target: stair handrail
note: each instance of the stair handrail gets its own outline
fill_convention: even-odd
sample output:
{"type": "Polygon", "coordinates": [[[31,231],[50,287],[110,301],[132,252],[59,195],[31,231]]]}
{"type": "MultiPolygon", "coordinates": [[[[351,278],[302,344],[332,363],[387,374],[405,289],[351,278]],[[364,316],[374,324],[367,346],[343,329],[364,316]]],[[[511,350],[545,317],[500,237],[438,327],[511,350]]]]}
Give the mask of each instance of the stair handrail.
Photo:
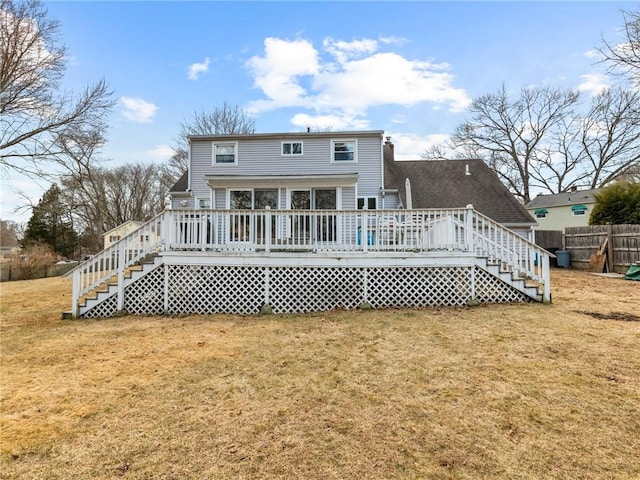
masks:
{"type": "Polygon", "coordinates": [[[473,210],[473,244],[478,255],[486,255],[492,260],[499,262],[516,275],[521,274],[528,278],[538,282],[543,285],[543,301],[551,302],[550,283],[550,258],[556,258],[553,254],[476,210],[473,210]],[[503,241],[497,241],[495,237],[499,234],[503,241]]]}
{"type": "Polygon", "coordinates": [[[78,299],[113,278],[146,256],[161,250],[164,245],[163,225],[166,212],[161,212],[110,246],[83,262],[67,273],[65,277],[73,277],[72,303],[76,312],[78,299]]]}

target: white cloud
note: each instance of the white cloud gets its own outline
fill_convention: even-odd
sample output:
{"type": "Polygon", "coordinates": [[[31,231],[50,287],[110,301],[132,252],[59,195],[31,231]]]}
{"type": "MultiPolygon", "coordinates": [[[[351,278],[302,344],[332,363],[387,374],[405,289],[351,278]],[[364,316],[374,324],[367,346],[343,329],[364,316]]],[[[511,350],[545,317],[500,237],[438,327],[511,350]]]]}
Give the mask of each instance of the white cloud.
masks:
{"type": "Polygon", "coordinates": [[[191,80],[198,80],[200,74],[208,71],[210,63],[210,58],[206,57],[203,63],[194,63],[189,66],[188,71],[188,78],[191,80]]]}
{"type": "Polygon", "coordinates": [[[577,87],[580,91],[596,95],[607,89],[611,86],[608,79],[605,75],[599,74],[584,74],[579,77],[583,80],[577,87]]]}
{"type": "Polygon", "coordinates": [[[157,145],[152,148],[145,151],[144,156],[155,161],[160,161],[169,160],[173,156],[175,152],[171,146],[167,145],[157,145]]]}
{"type": "Polygon", "coordinates": [[[329,114],[323,115],[310,115],[303,113],[298,113],[291,118],[291,122],[294,126],[301,127],[309,127],[313,130],[322,131],[359,130],[367,130],[370,126],[367,120],[355,115],[350,115],[346,113],[329,114]]]}
{"type": "Polygon", "coordinates": [[[323,41],[323,45],[326,51],[336,58],[341,65],[350,59],[362,56],[364,54],[370,54],[378,50],[378,43],[376,40],[368,39],[356,40],[349,42],[335,40],[332,38],[328,37],[323,41]]]}
{"type": "MultiPolygon", "coordinates": [[[[300,39],[292,41],[275,38],[267,38],[264,43],[265,49],[263,56],[254,56],[246,64],[254,78],[254,85],[263,91],[265,98],[249,104],[249,109],[255,113],[283,107],[296,107],[315,110],[315,115],[309,115],[318,121],[328,120],[327,116],[337,124],[350,121],[363,122],[357,118],[364,116],[369,107],[391,105],[411,106],[423,102],[428,102],[447,107],[450,111],[457,112],[464,110],[471,101],[465,89],[454,87],[454,78],[447,63],[437,64],[428,61],[408,59],[397,53],[379,51],[381,45],[396,44],[404,40],[391,38],[379,39],[360,39],[347,42],[328,38],[323,41],[323,53],[316,49],[310,41],[300,39]]],[[[294,117],[296,124],[309,117],[294,117]]]]}
{"type": "Polygon", "coordinates": [[[394,156],[396,160],[420,160],[422,155],[429,147],[447,142],[451,137],[447,134],[435,134],[423,136],[414,134],[396,133],[390,132],[391,141],[394,145],[394,156]]]}
{"type": "Polygon", "coordinates": [[[601,57],[601,53],[597,50],[589,50],[584,53],[585,58],[586,57],[592,59],[601,57]]]}
{"type": "Polygon", "coordinates": [[[151,122],[153,117],[158,109],[156,105],[140,98],[124,97],[123,95],[120,99],[124,107],[122,113],[124,117],[132,121],[140,123],[147,123],[151,122]]]}
{"type": "Polygon", "coordinates": [[[299,77],[316,75],[318,71],[318,65],[317,52],[309,42],[305,40],[288,41],[275,38],[267,38],[264,43],[265,47],[265,57],[254,56],[246,64],[254,76],[254,84],[268,97],[267,101],[254,102],[252,109],[258,111],[282,107],[307,105],[305,98],[307,94],[305,89],[299,82],[299,77]]]}

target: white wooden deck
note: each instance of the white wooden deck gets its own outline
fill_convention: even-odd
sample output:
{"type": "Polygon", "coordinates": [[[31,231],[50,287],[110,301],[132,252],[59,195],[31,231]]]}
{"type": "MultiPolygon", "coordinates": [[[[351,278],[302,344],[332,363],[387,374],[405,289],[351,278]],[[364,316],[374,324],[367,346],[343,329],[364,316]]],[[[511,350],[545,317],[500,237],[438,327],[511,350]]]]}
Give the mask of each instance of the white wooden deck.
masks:
{"type": "Polygon", "coordinates": [[[72,316],[76,317],[109,316],[121,310],[142,314],[228,313],[257,313],[267,304],[275,313],[303,312],[336,308],[356,308],[364,303],[376,307],[418,307],[430,305],[463,305],[472,300],[487,303],[530,300],[550,301],[549,253],[470,208],[447,210],[358,210],[169,210],[158,216],[127,237],[73,270],[72,316]]]}

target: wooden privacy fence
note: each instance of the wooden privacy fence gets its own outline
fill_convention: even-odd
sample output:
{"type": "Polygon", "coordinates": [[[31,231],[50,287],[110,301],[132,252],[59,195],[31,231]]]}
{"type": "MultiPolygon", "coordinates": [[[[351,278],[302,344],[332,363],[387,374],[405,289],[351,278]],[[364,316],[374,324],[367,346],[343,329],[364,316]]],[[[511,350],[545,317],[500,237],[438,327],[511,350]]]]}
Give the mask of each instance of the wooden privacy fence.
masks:
{"type": "Polygon", "coordinates": [[[608,271],[620,273],[625,273],[630,265],[640,261],[640,225],[602,225],[579,227],[568,227],[565,231],[565,250],[569,251],[571,258],[571,268],[588,270],[591,257],[598,253],[605,241],[608,271]]]}

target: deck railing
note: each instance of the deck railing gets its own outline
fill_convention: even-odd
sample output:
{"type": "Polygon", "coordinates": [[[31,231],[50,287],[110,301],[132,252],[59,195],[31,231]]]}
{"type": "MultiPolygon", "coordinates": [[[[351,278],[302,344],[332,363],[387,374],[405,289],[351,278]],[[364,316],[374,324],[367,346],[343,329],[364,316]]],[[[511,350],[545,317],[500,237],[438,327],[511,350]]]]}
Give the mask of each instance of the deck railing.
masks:
{"type": "Polygon", "coordinates": [[[285,251],[296,252],[417,252],[437,251],[467,252],[483,256],[518,275],[535,280],[544,285],[543,299],[550,301],[549,253],[468,206],[456,209],[382,210],[168,210],[160,214],[123,239],[74,269],[73,306],[79,298],[112,278],[121,286],[125,270],[146,256],[159,250],[214,251],[236,253],[285,251]]]}

